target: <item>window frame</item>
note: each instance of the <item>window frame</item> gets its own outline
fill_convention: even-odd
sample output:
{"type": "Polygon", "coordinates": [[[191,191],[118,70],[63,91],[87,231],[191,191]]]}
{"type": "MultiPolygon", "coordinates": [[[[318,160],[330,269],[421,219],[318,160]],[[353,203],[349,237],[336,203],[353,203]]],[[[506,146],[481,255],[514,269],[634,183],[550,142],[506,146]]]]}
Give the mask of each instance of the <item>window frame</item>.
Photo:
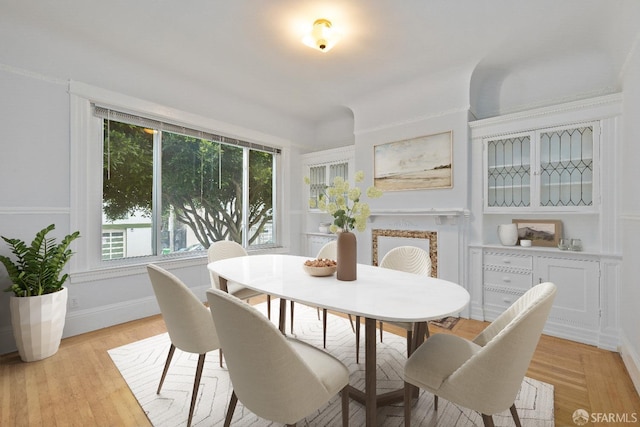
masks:
{"type": "Polygon", "coordinates": [[[71,195],[70,228],[81,232],[82,239],[77,240],[76,253],[70,263],[70,271],[83,280],[94,280],[107,276],[116,277],[129,274],[129,268],[139,269],[151,262],[162,261],[177,262],[181,266],[206,264],[206,253],[187,254],[154,255],[103,261],[101,249],[102,235],[102,178],[103,146],[99,144],[91,144],[90,141],[102,141],[103,130],[102,119],[95,117],[93,113],[92,104],[98,104],[104,107],[136,115],[189,127],[280,149],[282,154],[274,157],[274,188],[275,192],[274,209],[274,224],[276,245],[280,247],[287,238],[282,232],[283,208],[282,164],[286,155],[286,143],[278,138],[197,115],[102,89],[82,83],[72,81],[69,86],[70,102],[70,140],[71,150],[70,191],[71,195]]]}

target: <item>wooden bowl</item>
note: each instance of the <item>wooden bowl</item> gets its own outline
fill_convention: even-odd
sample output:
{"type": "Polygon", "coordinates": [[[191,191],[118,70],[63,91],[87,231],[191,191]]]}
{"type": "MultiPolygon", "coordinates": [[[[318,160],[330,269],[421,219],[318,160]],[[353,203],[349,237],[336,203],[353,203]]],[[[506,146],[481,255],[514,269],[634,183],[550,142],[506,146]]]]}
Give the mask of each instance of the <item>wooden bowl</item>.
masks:
{"type": "Polygon", "coordinates": [[[303,268],[306,273],[312,276],[319,277],[332,276],[336,271],[338,266],[322,267],[316,267],[305,265],[303,263],[303,268]]]}

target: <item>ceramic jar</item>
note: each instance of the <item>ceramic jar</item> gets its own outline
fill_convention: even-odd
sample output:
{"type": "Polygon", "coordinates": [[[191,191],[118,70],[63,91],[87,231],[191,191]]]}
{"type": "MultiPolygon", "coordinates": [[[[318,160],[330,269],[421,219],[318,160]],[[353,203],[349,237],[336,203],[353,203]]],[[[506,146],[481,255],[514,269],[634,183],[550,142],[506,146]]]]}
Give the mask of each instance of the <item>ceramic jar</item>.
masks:
{"type": "Polygon", "coordinates": [[[515,246],[518,240],[518,233],[517,226],[514,222],[510,224],[504,224],[498,225],[498,230],[497,228],[499,238],[502,245],[509,246],[515,246]]]}

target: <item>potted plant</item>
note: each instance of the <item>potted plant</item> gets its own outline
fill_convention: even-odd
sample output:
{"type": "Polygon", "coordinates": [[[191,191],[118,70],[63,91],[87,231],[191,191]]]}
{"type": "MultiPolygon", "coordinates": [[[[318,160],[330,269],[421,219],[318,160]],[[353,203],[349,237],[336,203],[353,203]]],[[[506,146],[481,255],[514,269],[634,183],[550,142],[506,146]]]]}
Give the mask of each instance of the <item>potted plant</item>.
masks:
{"type": "Polygon", "coordinates": [[[55,354],[59,348],[65,321],[67,305],[67,289],[63,285],[70,276],[62,271],[73,253],[69,247],[72,241],[80,236],[78,231],[68,235],[58,244],[55,238],[47,238],[47,234],[56,228],[53,223],[37,233],[30,245],[19,239],[2,238],[9,246],[16,258],[15,262],[7,256],[0,256],[0,261],[6,268],[11,284],[5,291],[13,293],[10,300],[11,321],[15,340],[21,359],[26,362],[40,360],[55,354]]]}

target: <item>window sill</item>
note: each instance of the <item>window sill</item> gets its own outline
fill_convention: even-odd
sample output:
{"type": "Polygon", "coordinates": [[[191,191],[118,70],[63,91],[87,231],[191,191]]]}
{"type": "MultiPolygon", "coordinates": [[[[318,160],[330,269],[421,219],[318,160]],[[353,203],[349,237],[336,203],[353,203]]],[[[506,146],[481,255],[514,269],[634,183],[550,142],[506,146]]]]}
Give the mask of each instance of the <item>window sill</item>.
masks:
{"type": "MultiPolygon", "coordinates": [[[[93,269],[84,271],[71,271],[71,283],[80,283],[97,281],[110,279],[114,278],[147,274],[146,267],[148,264],[153,263],[169,270],[173,268],[184,268],[204,266],[205,268],[208,263],[207,255],[206,251],[200,251],[185,257],[179,255],[173,256],[153,257],[151,256],[119,261],[105,262],[93,269]]],[[[282,247],[263,247],[265,248],[249,249],[249,255],[254,255],[272,253],[289,253],[288,248],[282,247]]]]}

